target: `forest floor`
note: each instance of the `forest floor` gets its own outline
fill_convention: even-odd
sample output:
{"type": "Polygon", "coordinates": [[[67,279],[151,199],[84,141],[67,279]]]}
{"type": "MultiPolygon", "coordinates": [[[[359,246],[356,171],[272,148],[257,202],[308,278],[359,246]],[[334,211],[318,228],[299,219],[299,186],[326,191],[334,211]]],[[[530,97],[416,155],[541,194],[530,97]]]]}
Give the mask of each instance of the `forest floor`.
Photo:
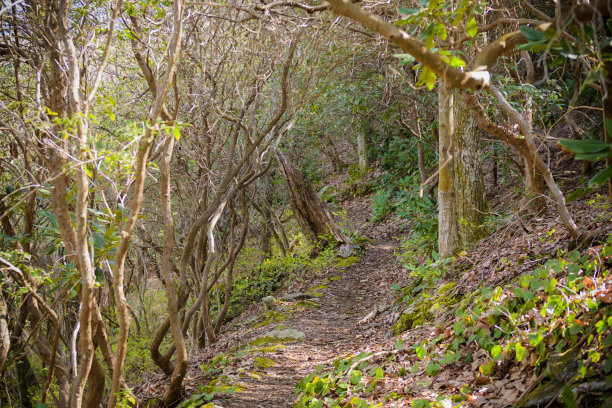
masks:
{"type": "MultiPolygon", "coordinates": [[[[349,266],[328,268],[299,282],[294,282],[282,291],[288,293],[317,292],[313,302],[299,302],[295,308],[288,302],[279,301],[279,308],[288,307],[292,313],[275,315],[280,320],[259,326],[253,317],[265,315],[261,304],[254,305],[239,320],[245,324],[238,324],[207,352],[204,358],[250,343],[276,327],[297,329],[305,334],[305,340],[285,342],[276,346],[254,347],[232,367],[224,370],[224,375],[240,377],[239,383],[243,390],[215,403],[225,408],[254,408],[293,407],[297,382],[321,365],[328,368],[340,356],[350,356],[367,347],[384,342],[392,337],[392,333],[388,330],[389,322],[372,315],[382,316],[378,311],[389,310],[393,304],[392,285],[406,283],[406,274],[394,260],[394,252],[398,242],[392,237],[398,234],[398,226],[391,221],[374,225],[367,223],[371,216],[369,199],[361,199],[350,202],[345,208],[350,222],[373,240],[363,250],[363,254],[359,261],[349,266]],[[257,363],[263,361],[271,365],[267,367],[257,363]],[[248,369],[239,372],[240,367],[248,369]]],[[[196,367],[193,371],[195,381],[202,371],[196,367]]],[[[283,293],[276,293],[276,297],[281,297],[283,293]]]]}
{"type": "MultiPolygon", "coordinates": [[[[340,202],[348,228],[371,240],[353,257],[311,274],[302,274],[274,294],[276,310],[267,312],[261,302],[252,305],[223,330],[217,343],[201,351],[191,349],[192,361],[185,382],[185,395],[195,403],[187,407],[201,407],[212,398],[215,408],[262,408],[293,407],[296,399],[296,386],[306,377],[318,371],[326,384],[334,383],[329,395],[338,395],[338,384],[349,379],[351,367],[336,375],[340,361],[366,355],[368,363],[363,364],[364,382],[375,386],[366,394],[353,389],[341,406],[346,407],[387,407],[430,406],[427,402],[415,405],[419,401],[451,398],[434,406],[457,406],[456,402],[475,407],[509,407],[543,383],[561,386],[549,374],[546,349],[530,346],[526,340],[531,326],[520,323],[518,332],[527,348],[524,358],[515,359],[513,332],[500,335],[495,326],[488,324],[489,311],[478,321],[456,316],[460,301],[470,309],[483,313],[486,308],[504,306],[504,299],[513,299],[517,278],[530,273],[550,260],[578,245],[582,255],[604,258],[604,265],[609,268],[611,257],[596,243],[606,239],[612,231],[612,211],[607,200],[593,190],[587,190],[569,203],[569,209],[589,240],[576,241],[563,228],[552,202],[542,213],[517,215],[518,195],[506,186],[488,189],[492,212],[501,214],[495,231],[457,259],[448,273],[437,281],[428,294],[416,292],[398,301],[406,292],[399,292],[397,288],[414,288],[415,280],[399,262],[397,256],[401,238],[410,234],[410,221],[390,217],[378,223],[371,222],[371,202],[368,196],[340,202]],[[469,358],[444,363],[453,353],[449,347],[454,340],[465,342],[456,325],[465,321],[477,335],[479,327],[491,335],[487,350],[470,339],[463,347],[469,358]],[[392,331],[410,307],[427,309],[424,320],[401,329],[399,337],[392,331]],[[274,330],[295,329],[306,335],[301,341],[271,341],[265,335],[274,330]],[[475,294],[484,287],[497,288],[500,300],[495,306],[486,299],[477,308],[470,302],[479,299],[475,294]],[[285,294],[309,293],[313,299],[289,302],[280,300],[285,294]],[[497,342],[504,348],[491,366],[492,346],[497,342]],[[452,286],[452,297],[440,289],[452,286]],[[419,355],[420,344],[429,351],[419,355]],[[430,298],[429,303],[409,303],[430,298]],[[364,400],[350,396],[359,394],[364,400]]],[[[612,284],[608,277],[593,286],[590,278],[585,277],[580,297],[572,300],[578,306],[588,294],[602,305],[612,302],[612,284]]],[[[167,381],[158,375],[143,382],[138,395],[157,397],[167,381]]],[[[578,167],[566,172],[565,194],[583,189],[578,167]]],[[[540,318],[529,312],[545,332],[565,323],[554,315],[540,318]]],[[[528,406],[560,406],[556,402],[562,389],[553,387],[555,391],[528,406]]],[[[556,341],[569,342],[577,347],[586,344],[578,332],[569,339],[546,338],[547,347],[555,347],[556,341]]],[[[535,287],[533,301],[538,305],[545,304],[548,294],[535,287]]],[[[590,327],[587,320],[584,330],[592,330],[598,315],[577,311],[583,320],[593,318],[590,327]]],[[[566,288],[568,273],[562,271],[556,275],[560,288],[566,288]]],[[[586,348],[583,354],[575,350],[575,359],[588,354],[586,348]]],[[[587,378],[601,378],[595,369],[587,378]]],[[[612,391],[612,387],[606,386],[600,396],[612,391]]]]}

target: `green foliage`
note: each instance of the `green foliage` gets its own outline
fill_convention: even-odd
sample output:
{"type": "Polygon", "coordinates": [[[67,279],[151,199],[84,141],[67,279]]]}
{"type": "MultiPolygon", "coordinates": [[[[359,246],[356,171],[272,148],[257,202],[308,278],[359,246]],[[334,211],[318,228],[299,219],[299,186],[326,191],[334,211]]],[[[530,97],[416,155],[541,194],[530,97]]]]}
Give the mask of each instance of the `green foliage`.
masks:
{"type": "MultiPolygon", "coordinates": [[[[597,376],[612,381],[612,311],[609,306],[612,302],[612,291],[607,284],[611,279],[612,239],[612,234],[604,243],[585,252],[563,252],[504,288],[483,288],[463,297],[451,298],[454,319],[442,330],[407,347],[399,337],[393,350],[387,350],[388,362],[398,353],[414,354],[419,362],[411,367],[412,372],[422,367],[429,376],[435,376],[449,366],[471,363],[478,349],[487,353],[478,360],[480,376],[497,376],[500,365],[526,363],[535,365],[536,374],[540,372],[551,378],[567,372],[566,363],[571,362],[576,371],[569,371],[571,385],[597,376]]],[[[323,373],[321,368],[302,380],[296,389],[298,396],[298,407],[314,407],[323,402],[328,406],[338,406],[354,398],[366,398],[373,392],[380,396],[376,383],[391,373],[385,363],[374,367],[374,359],[364,352],[355,357],[337,360],[334,365],[335,370],[323,373]]],[[[439,285],[433,293],[423,274],[409,288],[397,289],[403,301],[412,299],[426,305],[423,310],[432,309],[424,298],[438,298],[452,293],[453,284],[439,285]]],[[[421,398],[412,400],[412,406],[448,406],[449,401],[460,403],[473,391],[466,385],[458,394],[450,396],[440,395],[436,401],[421,398]]],[[[566,406],[575,406],[576,397],[570,387],[558,390],[566,406]]],[[[398,398],[397,394],[391,393],[385,397],[386,402],[398,398]]],[[[397,376],[405,376],[408,370],[403,366],[397,376]]]]}
{"type": "MultiPolygon", "coordinates": [[[[585,139],[581,140],[562,140],[558,143],[565,148],[575,154],[575,159],[595,162],[607,159],[612,157],[612,144],[602,141],[594,139],[585,139]]],[[[591,178],[589,182],[589,187],[604,185],[612,176],[612,166],[606,166],[603,170],[599,171],[596,175],[591,178]]],[[[608,134],[612,135],[612,120],[606,118],[606,124],[605,129],[608,134]]]]}
{"type": "MultiPolygon", "coordinates": [[[[399,218],[411,220],[411,238],[420,244],[428,246],[430,250],[434,250],[437,240],[437,229],[436,204],[434,200],[427,196],[419,197],[420,181],[417,165],[417,143],[415,139],[394,138],[385,142],[375,153],[380,155],[381,166],[384,171],[377,183],[381,188],[372,197],[373,221],[380,221],[390,214],[395,213],[399,218]],[[384,145],[388,143],[388,148],[384,145]]],[[[432,159],[435,153],[431,147],[425,146],[426,160],[432,159]]],[[[433,128],[426,131],[432,136],[433,128]]]]}
{"type": "MultiPolygon", "coordinates": [[[[457,32],[463,32],[473,39],[477,34],[477,24],[473,15],[482,13],[485,2],[466,0],[462,0],[454,4],[435,0],[420,0],[418,8],[410,8],[400,7],[399,12],[406,16],[396,21],[397,26],[408,26],[412,28],[411,34],[415,35],[420,30],[418,37],[430,51],[437,53],[443,61],[456,68],[460,68],[466,65],[464,56],[456,50],[447,50],[442,46],[447,40],[449,28],[457,32]]],[[[432,91],[438,76],[427,67],[417,64],[412,69],[420,69],[417,85],[424,85],[432,91]]],[[[403,64],[411,64],[415,59],[408,54],[396,54],[395,56],[401,59],[403,64]]]]}
{"type": "Polygon", "coordinates": [[[370,404],[365,400],[355,395],[356,393],[371,394],[376,385],[384,376],[382,368],[376,366],[372,367],[365,357],[369,355],[363,352],[354,357],[345,359],[340,358],[334,362],[334,370],[322,373],[323,367],[319,366],[315,372],[301,380],[296,387],[297,400],[294,405],[295,408],[334,407],[353,407],[368,408],[381,407],[382,404],[374,405],[370,404]],[[363,360],[362,364],[358,363],[363,360]]]}
{"type": "MultiPolygon", "coordinates": [[[[294,254],[286,256],[277,256],[265,259],[251,270],[247,269],[249,265],[242,265],[245,271],[235,277],[232,287],[230,302],[230,308],[227,318],[229,320],[238,315],[249,305],[271,294],[280,288],[285,279],[299,278],[304,274],[322,269],[334,263],[336,259],[335,249],[327,248],[321,251],[315,258],[311,257],[313,247],[305,240],[300,241],[304,243],[299,245],[294,254]]],[[[223,293],[225,285],[221,284],[216,289],[223,293]]],[[[216,313],[216,307],[213,303],[212,313],[216,313]]]]}

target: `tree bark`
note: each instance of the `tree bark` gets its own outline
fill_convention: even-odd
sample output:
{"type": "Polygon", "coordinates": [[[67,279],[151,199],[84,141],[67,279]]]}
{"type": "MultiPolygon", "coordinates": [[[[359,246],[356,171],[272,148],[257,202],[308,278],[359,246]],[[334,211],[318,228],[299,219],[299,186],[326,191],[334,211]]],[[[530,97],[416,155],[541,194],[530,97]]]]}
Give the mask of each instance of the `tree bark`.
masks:
{"type": "Polygon", "coordinates": [[[187,353],[182,329],[178,311],[178,304],[172,271],[172,253],[174,246],[174,226],[172,217],[171,202],[170,177],[170,166],[174,141],[174,135],[167,135],[164,145],[164,149],[161,162],[161,189],[162,213],[164,228],[164,244],[161,270],[168,301],[168,314],[175,347],[177,351],[177,361],[168,388],[165,393],[163,399],[165,407],[174,403],[180,398],[182,381],[187,369],[187,353]]]}
{"type": "Polygon", "coordinates": [[[366,129],[359,129],[357,133],[358,155],[359,170],[363,171],[367,170],[370,166],[368,154],[368,147],[366,129]]]}
{"type": "Polygon", "coordinates": [[[453,112],[454,108],[453,91],[443,82],[439,84],[439,171],[438,194],[438,251],[441,258],[450,257],[459,245],[455,205],[455,201],[453,191],[453,158],[454,116],[453,112]]]}
{"type": "Polygon", "coordinates": [[[454,189],[459,240],[461,248],[466,249],[487,234],[483,227],[487,206],[483,172],[482,167],[482,155],[477,125],[472,114],[467,105],[466,97],[463,91],[456,91],[456,105],[455,121],[453,165],[454,175],[454,189]]]}
{"type": "Polygon", "coordinates": [[[351,243],[350,239],[340,230],[327,206],[321,202],[309,181],[305,178],[296,166],[288,160],[288,158],[278,151],[277,156],[283,170],[289,189],[289,193],[295,217],[302,231],[308,240],[318,245],[325,246],[325,241],[322,237],[330,234],[337,243],[351,243]]]}

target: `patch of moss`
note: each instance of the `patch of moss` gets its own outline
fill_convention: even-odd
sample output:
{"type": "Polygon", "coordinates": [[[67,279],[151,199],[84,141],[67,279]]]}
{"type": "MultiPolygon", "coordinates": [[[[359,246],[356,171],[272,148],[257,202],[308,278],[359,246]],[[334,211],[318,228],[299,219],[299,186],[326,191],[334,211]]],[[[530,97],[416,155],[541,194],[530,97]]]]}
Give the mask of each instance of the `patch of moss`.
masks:
{"type": "Polygon", "coordinates": [[[286,346],[279,344],[275,344],[277,345],[268,346],[254,349],[253,352],[268,353],[272,353],[281,350],[285,350],[286,346]]]}
{"type": "Polygon", "coordinates": [[[340,268],[346,268],[351,266],[358,262],[361,258],[357,256],[351,256],[351,257],[340,259],[337,261],[336,266],[340,268]]]}
{"type": "Polygon", "coordinates": [[[295,309],[300,308],[316,308],[321,307],[321,305],[315,302],[307,300],[301,300],[296,303],[291,306],[291,307],[295,309]]]}
{"type": "Polygon", "coordinates": [[[439,295],[440,294],[443,294],[449,291],[456,286],[456,282],[452,282],[452,281],[446,284],[441,286],[438,290],[439,295]]]}
{"type": "Polygon", "coordinates": [[[274,311],[269,311],[265,312],[265,316],[264,320],[254,325],[253,328],[257,328],[269,325],[275,323],[279,323],[291,317],[291,311],[276,310],[272,310],[274,311]]]}
{"type": "Polygon", "coordinates": [[[575,190],[571,193],[567,195],[566,200],[567,204],[584,198],[595,192],[599,188],[589,187],[583,187],[575,190]]]}
{"type": "Polygon", "coordinates": [[[433,320],[447,310],[449,305],[453,305],[461,299],[458,295],[452,295],[450,292],[456,283],[452,282],[439,289],[439,294],[432,296],[427,293],[422,293],[418,296],[413,298],[407,305],[406,309],[402,313],[398,322],[393,328],[395,334],[397,335],[421,325],[427,321],[433,320]]]}
{"type": "Polygon", "coordinates": [[[333,276],[327,279],[330,281],[336,281],[341,279],[343,277],[339,276],[333,276]]]}
{"type": "Polygon", "coordinates": [[[249,345],[254,346],[278,345],[286,342],[290,342],[290,340],[279,339],[275,339],[268,337],[260,337],[249,342],[249,345]]]}
{"type": "Polygon", "coordinates": [[[363,236],[359,236],[353,239],[354,244],[359,246],[362,247],[366,245],[367,244],[373,245],[374,243],[373,239],[363,236]]]}
{"type": "Polygon", "coordinates": [[[319,291],[327,288],[327,285],[323,283],[321,283],[310,288],[307,292],[313,295],[318,297],[322,297],[323,296],[319,291]]]}
{"type": "Polygon", "coordinates": [[[254,366],[258,368],[263,368],[263,369],[275,366],[277,364],[274,360],[266,358],[260,357],[254,359],[254,366]]]}

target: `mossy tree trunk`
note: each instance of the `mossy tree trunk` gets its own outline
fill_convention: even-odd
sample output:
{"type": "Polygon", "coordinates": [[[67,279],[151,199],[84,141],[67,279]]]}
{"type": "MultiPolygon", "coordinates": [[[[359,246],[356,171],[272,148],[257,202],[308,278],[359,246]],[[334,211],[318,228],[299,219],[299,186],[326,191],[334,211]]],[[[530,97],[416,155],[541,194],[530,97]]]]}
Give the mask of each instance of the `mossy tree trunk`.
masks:
{"type": "Polygon", "coordinates": [[[439,85],[439,172],[438,195],[438,247],[440,258],[451,256],[456,249],[459,243],[453,186],[453,168],[452,159],[454,124],[453,105],[454,103],[453,92],[444,82],[439,85]]]}
{"type": "Polygon", "coordinates": [[[358,157],[359,169],[364,172],[370,165],[368,154],[368,150],[367,129],[359,129],[357,133],[358,157]]]}
{"type": "Polygon", "coordinates": [[[482,167],[482,152],[480,146],[479,129],[473,115],[470,111],[463,91],[457,91],[456,96],[456,103],[453,164],[454,176],[454,189],[459,243],[462,249],[468,247],[486,235],[486,231],[482,227],[485,220],[485,214],[487,206],[483,172],[482,167]]]}

